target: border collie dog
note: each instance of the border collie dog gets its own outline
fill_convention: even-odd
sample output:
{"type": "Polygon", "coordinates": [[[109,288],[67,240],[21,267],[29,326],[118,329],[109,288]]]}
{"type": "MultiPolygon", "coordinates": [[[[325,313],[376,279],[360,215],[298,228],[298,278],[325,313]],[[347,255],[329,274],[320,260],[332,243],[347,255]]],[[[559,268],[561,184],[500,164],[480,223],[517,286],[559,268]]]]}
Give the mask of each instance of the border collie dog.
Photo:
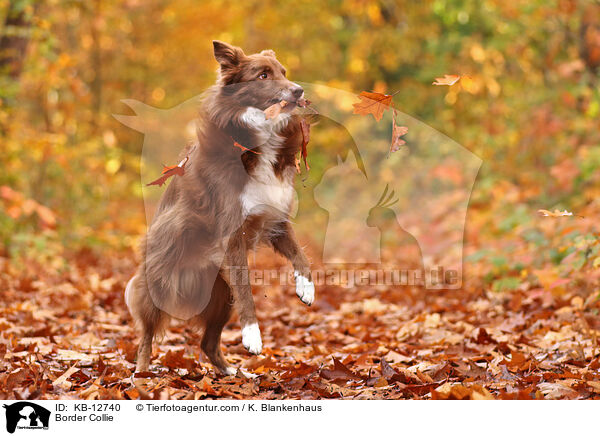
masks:
{"type": "Polygon", "coordinates": [[[187,159],[184,175],[173,178],[163,195],[141,248],[142,261],[135,275],[128,283],[125,293],[126,303],[142,334],[138,350],[136,371],[147,371],[150,361],[153,338],[164,330],[170,318],[188,320],[205,327],[200,347],[217,370],[224,374],[235,374],[237,370],[227,363],[220,348],[221,332],[230,317],[233,307],[237,310],[242,329],[242,343],[250,353],[261,354],[262,341],[248,275],[247,251],[264,242],[287,258],[293,264],[297,296],[308,306],[314,301],[314,286],[311,278],[309,262],[298,243],[289,222],[289,215],[294,193],[293,184],[296,171],[296,156],[302,144],[301,116],[291,113],[303,100],[303,88],[286,78],[286,72],[271,49],[247,56],[241,49],[219,41],[213,41],[214,55],[219,65],[218,81],[203,97],[200,109],[197,143],[183,152],[187,159]],[[281,101],[288,103],[274,119],[267,119],[263,110],[281,101]]]}

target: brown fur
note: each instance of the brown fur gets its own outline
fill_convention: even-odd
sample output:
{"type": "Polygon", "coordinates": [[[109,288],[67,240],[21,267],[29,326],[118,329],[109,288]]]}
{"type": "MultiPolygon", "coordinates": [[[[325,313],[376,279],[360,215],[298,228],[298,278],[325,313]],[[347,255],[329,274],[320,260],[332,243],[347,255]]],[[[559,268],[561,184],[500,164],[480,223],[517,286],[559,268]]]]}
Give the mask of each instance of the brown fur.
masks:
{"type": "MultiPolygon", "coordinates": [[[[153,339],[166,325],[170,317],[165,308],[173,309],[185,319],[205,325],[201,348],[219,372],[227,372],[228,367],[220,348],[221,331],[229,319],[234,305],[238,313],[242,327],[256,322],[255,308],[247,275],[247,251],[259,243],[267,243],[290,260],[297,271],[310,278],[309,263],[297,242],[285,212],[269,209],[244,217],[240,197],[257,167],[261,155],[234,147],[233,140],[258,153],[267,152],[261,138],[239,118],[249,105],[262,110],[294,91],[298,94],[297,86],[285,78],[285,71],[270,49],[247,57],[240,48],[214,41],[215,57],[220,64],[218,83],[205,94],[200,112],[200,126],[197,145],[183,153],[190,153],[183,177],[174,177],[164,194],[142,246],[143,259],[131,283],[131,291],[127,298],[131,313],[141,329],[142,337],[138,351],[137,371],[148,370],[153,339]],[[194,308],[204,308],[200,314],[194,312],[194,308]],[[268,76],[257,79],[260,73],[268,76]]],[[[302,137],[298,116],[291,116],[287,126],[279,132],[284,142],[278,147],[273,169],[277,179],[293,185],[295,156],[301,144],[302,137]]]]}

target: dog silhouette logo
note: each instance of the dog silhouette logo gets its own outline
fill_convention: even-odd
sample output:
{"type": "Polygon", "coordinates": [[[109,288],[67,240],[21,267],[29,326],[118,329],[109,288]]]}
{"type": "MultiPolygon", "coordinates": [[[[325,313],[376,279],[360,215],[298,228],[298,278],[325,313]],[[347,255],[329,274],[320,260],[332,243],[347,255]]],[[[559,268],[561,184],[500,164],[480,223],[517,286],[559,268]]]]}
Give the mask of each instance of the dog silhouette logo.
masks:
{"type": "Polygon", "coordinates": [[[32,402],[22,401],[8,405],[4,405],[6,417],[6,428],[9,433],[14,433],[16,429],[48,429],[50,416],[51,412],[45,408],[32,402]]]}

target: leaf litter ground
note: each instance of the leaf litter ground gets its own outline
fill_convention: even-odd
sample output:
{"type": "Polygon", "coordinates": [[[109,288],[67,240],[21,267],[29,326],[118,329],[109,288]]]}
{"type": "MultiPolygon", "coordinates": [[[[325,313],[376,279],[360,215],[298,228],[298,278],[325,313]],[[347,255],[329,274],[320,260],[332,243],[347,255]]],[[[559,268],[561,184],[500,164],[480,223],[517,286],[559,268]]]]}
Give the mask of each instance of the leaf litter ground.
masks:
{"type": "MultiPolygon", "coordinates": [[[[131,377],[138,338],[123,300],[123,288],[135,269],[133,253],[97,257],[90,251],[82,251],[73,258],[68,272],[59,273],[28,262],[18,271],[4,258],[0,258],[1,286],[5,290],[0,309],[0,397],[6,399],[321,399],[584,399],[600,397],[597,299],[539,290],[502,293],[470,290],[434,291],[408,287],[347,289],[333,286],[318,286],[316,303],[308,308],[297,299],[291,286],[265,286],[254,289],[265,349],[260,356],[250,356],[242,346],[239,325],[234,317],[223,333],[223,344],[228,360],[259,377],[218,376],[200,353],[200,333],[181,323],[173,323],[160,343],[154,347],[151,371],[131,377]]],[[[257,268],[284,268],[286,261],[262,250],[257,257],[257,268]]]]}

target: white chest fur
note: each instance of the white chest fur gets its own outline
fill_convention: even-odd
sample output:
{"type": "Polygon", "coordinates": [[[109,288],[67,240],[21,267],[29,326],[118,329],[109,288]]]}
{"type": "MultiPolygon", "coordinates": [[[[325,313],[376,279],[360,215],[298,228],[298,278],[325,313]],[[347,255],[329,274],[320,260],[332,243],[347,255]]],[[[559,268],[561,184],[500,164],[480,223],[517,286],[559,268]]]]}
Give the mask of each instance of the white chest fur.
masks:
{"type": "Polygon", "coordinates": [[[258,157],[258,163],[240,196],[244,216],[260,214],[273,210],[287,215],[293,198],[293,186],[291,181],[284,177],[283,181],[274,174],[273,165],[276,161],[278,150],[285,139],[277,134],[289,122],[289,114],[284,113],[271,120],[267,120],[262,110],[250,106],[242,116],[242,121],[257,132],[262,143],[261,153],[258,157]]]}

